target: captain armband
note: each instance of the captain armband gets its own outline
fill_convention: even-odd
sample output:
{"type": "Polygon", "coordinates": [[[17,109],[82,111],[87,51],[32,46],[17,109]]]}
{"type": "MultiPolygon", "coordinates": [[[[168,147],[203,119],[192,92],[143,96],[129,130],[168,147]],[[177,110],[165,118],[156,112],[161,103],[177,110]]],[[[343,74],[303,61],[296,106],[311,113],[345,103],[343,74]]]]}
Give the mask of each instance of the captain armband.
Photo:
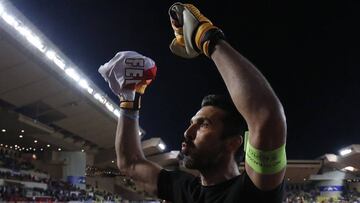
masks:
{"type": "Polygon", "coordinates": [[[286,157],[285,144],[280,147],[277,149],[270,151],[265,151],[259,150],[253,147],[250,143],[248,139],[249,133],[247,130],[245,133],[244,145],[245,157],[245,162],[256,172],[260,174],[274,174],[279,172],[285,168],[287,163],[286,157]]]}

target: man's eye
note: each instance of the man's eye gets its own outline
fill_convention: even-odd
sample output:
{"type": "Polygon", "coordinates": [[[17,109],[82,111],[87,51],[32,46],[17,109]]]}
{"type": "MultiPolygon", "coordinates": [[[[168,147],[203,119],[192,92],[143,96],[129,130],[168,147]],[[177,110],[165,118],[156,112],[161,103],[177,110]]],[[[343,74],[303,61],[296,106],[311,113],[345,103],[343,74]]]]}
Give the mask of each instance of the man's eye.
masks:
{"type": "Polygon", "coordinates": [[[207,122],[203,122],[201,125],[201,127],[209,127],[209,124],[207,122]]]}

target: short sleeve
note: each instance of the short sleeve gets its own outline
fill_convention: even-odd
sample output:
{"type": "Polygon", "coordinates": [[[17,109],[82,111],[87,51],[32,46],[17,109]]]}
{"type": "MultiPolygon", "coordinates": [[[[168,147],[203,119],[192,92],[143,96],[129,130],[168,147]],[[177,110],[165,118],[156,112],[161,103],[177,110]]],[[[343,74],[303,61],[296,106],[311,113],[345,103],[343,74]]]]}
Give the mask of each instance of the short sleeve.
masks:
{"type": "Polygon", "coordinates": [[[283,182],[278,186],[274,189],[269,191],[263,191],[259,189],[255,186],[246,172],[245,172],[243,177],[243,181],[245,190],[245,193],[250,197],[256,197],[256,201],[253,202],[261,202],[281,203],[283,199],[284,191],[284,182],[283,182]]]}
{"type": "Polygon", "coordinates": [[[158,198],[169,201],[174,202],[179,196],[181,192],[182,192],[189,186],[188,183],[195,178],[192,175],[181,171],[168,171],[164,169],[162,169],[158,177],[158,198]]]}

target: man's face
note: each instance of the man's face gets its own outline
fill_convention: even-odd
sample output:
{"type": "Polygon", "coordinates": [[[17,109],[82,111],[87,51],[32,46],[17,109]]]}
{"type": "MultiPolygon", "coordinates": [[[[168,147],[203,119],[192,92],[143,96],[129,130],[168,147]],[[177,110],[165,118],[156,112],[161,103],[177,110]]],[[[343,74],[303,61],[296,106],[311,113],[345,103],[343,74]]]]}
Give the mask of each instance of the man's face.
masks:
{"type": "Polygon", "coordinates": [[[223,130],[224,126],[222,121],[225,115],[225,112],[219,108],[212,106],[206,106],[201,108],[191,120],[190,125],[184,134],[185,139],[182,145],[181,152],[184,156],[183,160],[187,168],[200,170],[202,169],[206,169],[215,165],[217,165],[226,152],[225,147],[225,143],[222,137],[223,130]]]}

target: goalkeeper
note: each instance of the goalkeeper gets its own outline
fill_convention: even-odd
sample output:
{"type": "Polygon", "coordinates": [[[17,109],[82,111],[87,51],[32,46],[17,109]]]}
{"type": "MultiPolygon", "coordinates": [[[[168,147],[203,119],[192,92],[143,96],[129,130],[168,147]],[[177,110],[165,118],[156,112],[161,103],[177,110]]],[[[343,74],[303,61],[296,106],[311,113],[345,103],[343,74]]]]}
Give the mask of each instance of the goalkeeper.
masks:
{"type": "Polygon", "coordinates": [[[156,66],[154,61],[136,52],[119,52],[112,60],[100,67],[99,71],[108,83],[113,92],[119,96],[121,110],[117,128],[115,144],[117,159],[117,165],[122,173],[134,179],[143,190],[162,199],[177,203],[185,203],[200,202],[204,203],[270,202],[281,202],[284,188],[283,182],[286,165],[285,143],[286,139],[286,122],[282,105],[267,81],[257,68],[228,44],[222,31],[201,14],[192,4],[175,3],[169,10],[171,24],[175,34],[175,38],[170,45],[170,49],[174,54],[184,58],[192,58],[204,55],[214,62],[226,85],[230,96],[210,95],[205,97],[198,112],[190,120],[190,124],[184,135],[184,140],[181,146],[181,158],[186,168],[199,170],[199,177],[180,171],[169,171],[146,159],[141,149],[139,130],[139,110],[141,106],[141,98],[146,88],[155,77],[156,73],[156,66]],[[245,171],[240,174],[237,164],[237,159],[241,151],[245,151],[245,171]]]}

